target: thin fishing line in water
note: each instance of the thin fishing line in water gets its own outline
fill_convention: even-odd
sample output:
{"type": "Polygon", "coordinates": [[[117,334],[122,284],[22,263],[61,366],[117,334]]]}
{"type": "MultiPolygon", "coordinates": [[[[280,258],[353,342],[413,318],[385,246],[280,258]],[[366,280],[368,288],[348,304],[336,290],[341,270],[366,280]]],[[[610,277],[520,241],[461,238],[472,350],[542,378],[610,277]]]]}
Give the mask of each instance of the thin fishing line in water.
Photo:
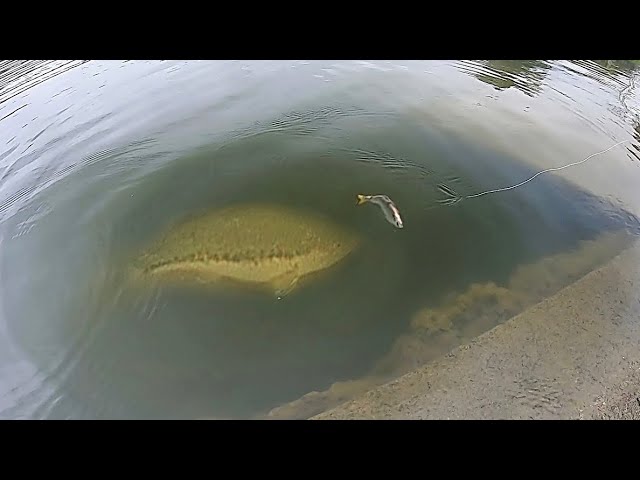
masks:
{"type": "MultiPolygon", "coordinates": [[[[439,184],[438,189],[450,198],[438,202],[444,205],[453,205],[465,199],[475,198],[486,195],[515,189],[530,182],[540,175],[550,172],[562,170],[570,167],[579,165],[598,155],[605,153],[624,143],[630,142],[630,140],[623,140],[604,150],[591,155],[582,160],[558,167],[554,167],[542,170],[529,178],[517,184],[506,187],[484,191],[479,193],[464,196],[460,195],[445,184],[439,184]]],[[[361,205],[365,203],[370,203],[378,205],[389,223],[399,229],[404,228],[404,223],[397,205],[386,195],[366,195],[358,194],[356,205],[361,205]]]]}
{"type": "Polygon", "coordinates": [[[439,190],[449,197],[448,199],[439,202],[446,205],[452,205],[464,199],[474,198],[490,194],[502,192],[515,189],[530,182],[540,175],[550,172],[562,170],[570,167],[579,165],[598,155],[605,153],[624,143],[630,142],[630,140],[623,140],[604,150],[591,155],[582,160],[558,167],[555,167],[542,170],[531,177],[517,184],[506,187],[485,191],[470,195],[463,196],[458,194],[447,186],[443,184],[438,185],[439,190]]]}

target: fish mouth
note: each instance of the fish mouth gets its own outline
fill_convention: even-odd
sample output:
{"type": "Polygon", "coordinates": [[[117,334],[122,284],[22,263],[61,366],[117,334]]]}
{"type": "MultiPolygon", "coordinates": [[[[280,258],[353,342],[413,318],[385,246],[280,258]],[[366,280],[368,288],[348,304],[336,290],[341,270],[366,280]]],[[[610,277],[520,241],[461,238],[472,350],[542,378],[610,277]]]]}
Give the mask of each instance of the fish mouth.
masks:
{"type": "Polygon", "coordinates": [[[358,194],[356,200],[356,205],[360,205],[366,202],[366,196],[364,195],[358,194]]]}

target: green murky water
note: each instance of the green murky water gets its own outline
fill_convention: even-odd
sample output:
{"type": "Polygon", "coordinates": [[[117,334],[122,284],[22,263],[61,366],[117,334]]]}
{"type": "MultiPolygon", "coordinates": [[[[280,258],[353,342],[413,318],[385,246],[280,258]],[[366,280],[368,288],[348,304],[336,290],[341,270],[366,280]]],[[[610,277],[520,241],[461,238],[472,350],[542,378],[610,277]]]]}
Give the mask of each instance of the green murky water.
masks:
{"type": "MultiPolygon", "coordinates": [[[[0,417],[11,418],[250,418],[339,382],[366,376],[415,325],[431,321],[424,309],[444,308],[475,284],[553,293],[542,284],[559,285],[617,252],[620,241],[589,259],[582,254],[580,268],[568,267],[514,281],[517,268],[580,250],[588,242],[616,232],[638,233],[640,128],[633,62],[485,62],[165,62],[2,63],[0,67],[0,417]],[[154,287],[143,293],[130,291],[122,277],[130,259],[175,223],[201,212],[249,202],[276,204],[321,214],[337,225],[355,231],[365,241],[340,267],[282,300],[242,288],[219,291],[154,287]],[[574,169],[541,176],[521,188],[447,205],[442,185],[464,196],[517,183],[541,170],[581,160],[624,139],[628,142],[574,169]],[[400,208],[406,228],[394,229],[375,206],[355,207],[355,196],[377,192],[390,196],[400,208]]],[[[467,315],[456,327],[474,335],[491,326],[484,315],[467,315]]],[[[405,350],[401,362],[413,361],[405,350]]]]}

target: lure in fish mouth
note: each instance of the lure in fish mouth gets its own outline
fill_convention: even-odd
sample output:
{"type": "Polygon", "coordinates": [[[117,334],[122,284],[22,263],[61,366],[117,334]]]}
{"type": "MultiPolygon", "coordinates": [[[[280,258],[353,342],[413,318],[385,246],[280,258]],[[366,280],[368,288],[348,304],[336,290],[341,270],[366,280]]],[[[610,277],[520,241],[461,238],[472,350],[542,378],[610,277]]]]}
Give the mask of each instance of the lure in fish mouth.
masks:
{"type": "Polygon", "coordinates": [[[381,209],[387,221],[397,228],[403,228],[403,221],[398,208],[392,200],[386,195],[367,195],[357,194],[357,201],[356,205],[361,205],[368,202],[378,205],[381,209]]]}

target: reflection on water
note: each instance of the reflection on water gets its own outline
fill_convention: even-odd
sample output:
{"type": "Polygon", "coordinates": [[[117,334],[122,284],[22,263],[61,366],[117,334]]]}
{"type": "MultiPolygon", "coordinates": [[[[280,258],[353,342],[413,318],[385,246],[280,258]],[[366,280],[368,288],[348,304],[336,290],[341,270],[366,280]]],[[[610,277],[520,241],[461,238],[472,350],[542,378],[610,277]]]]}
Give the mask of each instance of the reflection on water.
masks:
{"type": "MultiPolygon", "coordinates": [[[[290,62],[98,62],[5,64],[0,103],[0,326],[0,415],[4,418],[248,418],[265,415],[305,417],[432,358],[496,325],[615,255],[638,230],[636,194],[616,187],[605,197],[565,176],[545,175],[517,190],[447,204],[447,191],[470,195],[530,178],[539,168],[505,151],[498,136],[482,135],[487,111],[506,122],[521,152],[536,151],[545,133],[539,125],[551,117],[563,122],[588,118],[561,146],[562,153],[537,160],[554,167],[568,155],[581,157],[597,131],[599,151],[622,139],[630,139],[629,151],[637,156],[639,145],[635,71],[622,63],[524,61],[441,62],[290,62]],[[129,288],[124,276],[134,257],[174,224],[197,214],[243,203],[282,205],[320,214],[360,235],[364,242],[340,267],[282,300],[242,288],[214,291],[157,285],[139,291],[129,288]],[[388,194],[401,209],[406,228],[393,229],[376,209],[356,208],[356,194],[388,194]],[[508,109],[520,107],[524,97],[527,117],[514,117],[508,109]],[[486,104],[488,84],[497,88],[486,104]]],[[[639,173],[622,146],[581,170],[589,182],[609,188],[595,173],[608,164],[607,182],[633,182],[639,173]]],[[[252,239],[237,239],[239,249],[252,246],[252,239]]]]}
{"type": "MultiPolygon", "coordinates": [[[[84,63],[83,61],[47,61],[49,60],[27,61],[2,60],[0,63],[0,104],[8,100],[47,80],[52,78],[84,63]]],[[[65,93],[63,91],[58,94],[65,93]]]]}
{"type": "Polygon", "coordinates": [[[532,60],[486,60],[488,61],[465,62],[460,62],[460,69],[471,74],[481,81],[491,85],[497,90],[504,90],[512,87],[517,89],[531,97],[535,96],[540,93],[545,78],[552,65],[544,61],[532,60]]]}
{"type": "Polygon", "coordinates": [[[640,160],[640,122],[636,122],[635,124],[633,136],[636,141],[635,143],[630,145],[627,150],[632,157],[636,160],[640,160]]]}

